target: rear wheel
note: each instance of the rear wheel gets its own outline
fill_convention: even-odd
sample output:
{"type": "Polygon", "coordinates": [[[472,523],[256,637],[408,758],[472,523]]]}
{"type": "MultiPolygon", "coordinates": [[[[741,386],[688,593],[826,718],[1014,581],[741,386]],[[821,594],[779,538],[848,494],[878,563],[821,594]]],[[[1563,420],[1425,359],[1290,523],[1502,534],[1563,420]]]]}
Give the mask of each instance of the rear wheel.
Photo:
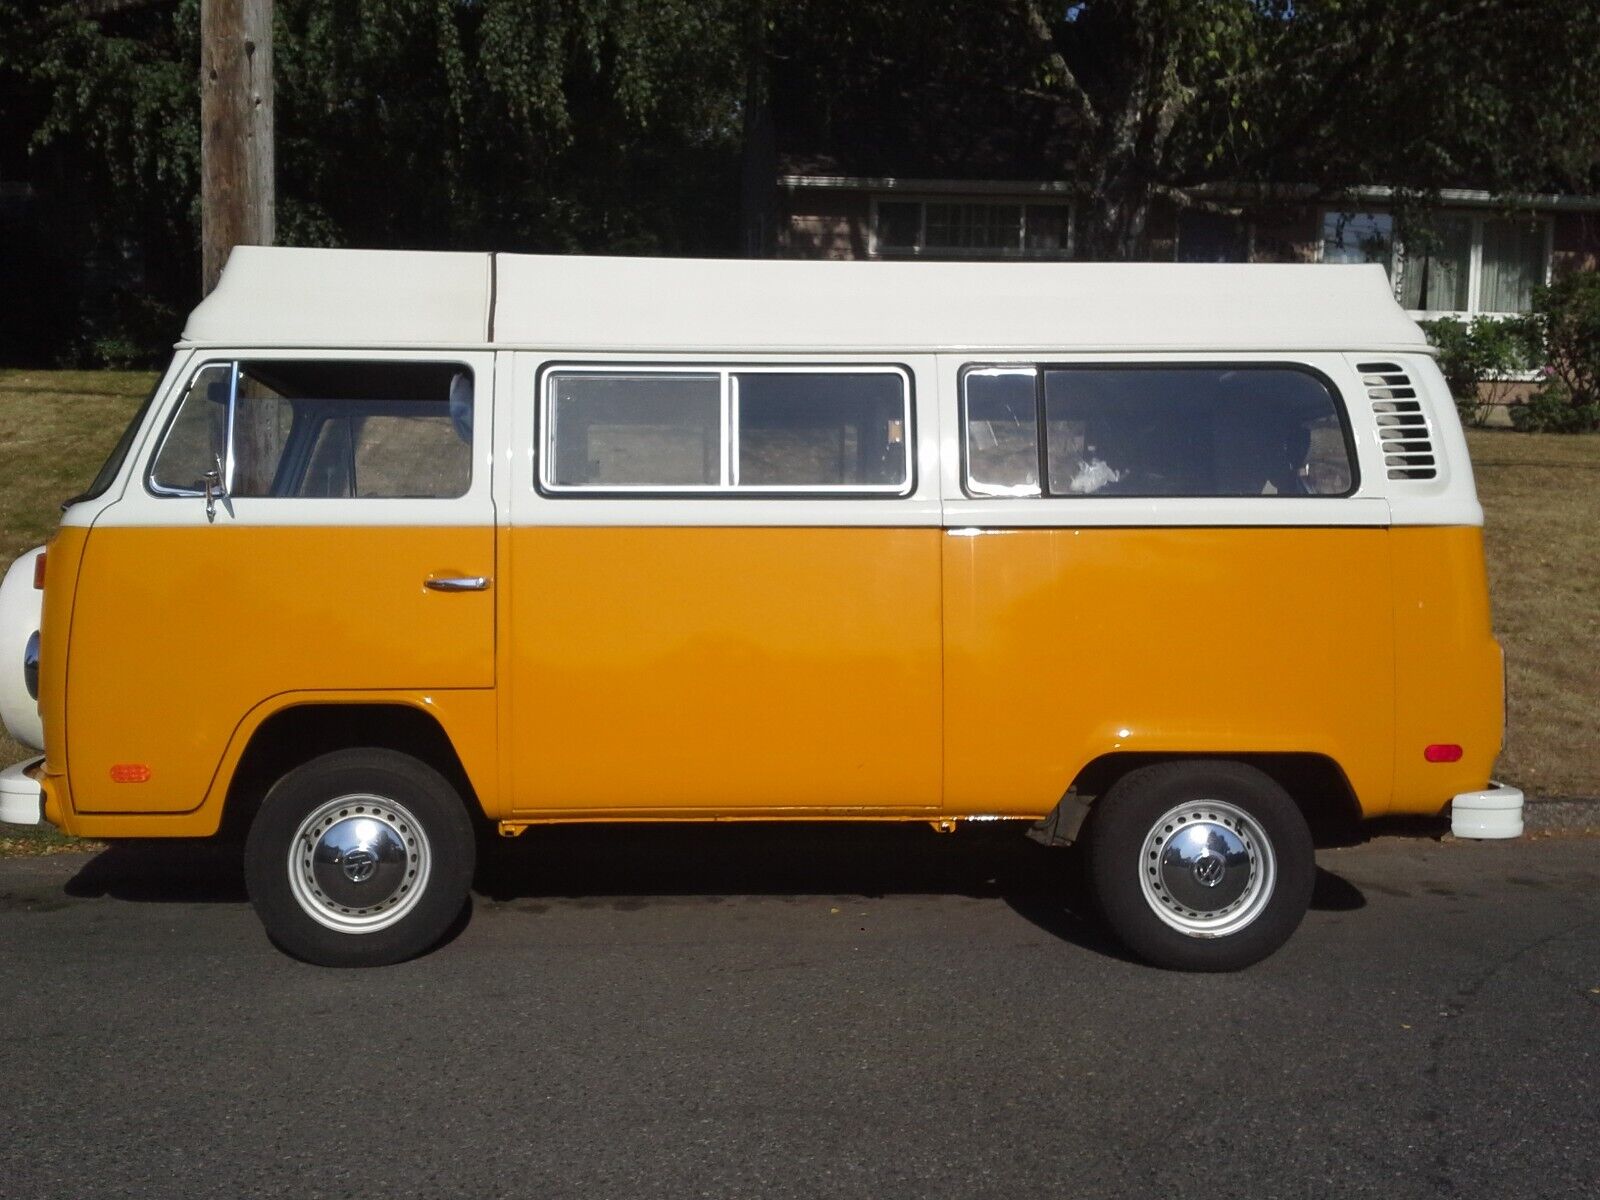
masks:
{"type": "Polygon", "coordinates": [[[1275,781],[1250,765],[1226,761],[1182,761],[1155,765],[1129,773],[1095,804],[1089,838],[1089,870],[1097,901],[1114,932],[1135,954],[1161,967],[1202,971],[1236,970],[1260,960],[1279,948],[1295,930],[1308,908],[1315,872],[1312,838],[1300,809],[1275,781]]]}
{"type": "Polygon", "coordinates": [[[357,749],[326,754],[289,772],[269,791],[250,829],[245,850],[247,887],[253,904],[272,940],[293,956],[326,966],[376,966],[402,961],[433,947],[465,905],[475,863],[475,834],[459,795],[437,771],[412,757],[389,750],[357,749]]]}

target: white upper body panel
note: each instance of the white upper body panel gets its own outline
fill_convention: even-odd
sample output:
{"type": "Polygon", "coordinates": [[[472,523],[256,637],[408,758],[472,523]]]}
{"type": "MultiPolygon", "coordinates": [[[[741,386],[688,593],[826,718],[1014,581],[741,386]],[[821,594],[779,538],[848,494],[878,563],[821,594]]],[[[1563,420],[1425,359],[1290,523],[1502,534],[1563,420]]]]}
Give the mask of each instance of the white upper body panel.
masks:
{"type": "Polygon", "coordinates": [[[233,250],[216,289],[191,312],[181,340],[195,344],[269,346],[353,346],[480,345],[488,341],[494,299],[491,256],[475,253],[340,250],[239,246],[233,250]]]}
{"type": "Polygon", "coordinates": [[[228,518],[273,523],[660,525],[942,525],[954,536],[1041,526],[1480,525],[1482,520],[1459,421],[1424,336],[1396,303],[1381,267],[1156,264],[866,263],[584,258],[240,247],[231,258],[220,286],[191,316],[185,338],[119,476],[104,494],[68,509],[65,524],[209,524],[201,500],[153,495],[143,484],[157,440],[195,370],[209,360],[271,357],[468,359],[483,386],[477,392],[477,471],[470,494],[458,500],[238,500],[228,518]],[[1343,400],[1358,485],[1349,496],[1194,498],[973,496],[963,487],[961,372],[973,363],[1293,363],[1322,374],[1343,400]],[[905,496],[545,496],[537,485],[540,373],[560,365],[775,365],[804,368],[856,364],[901,372],[911,385],[914,486],[905,496]],[[1430,439],[1436,470],[1423,479],[1395,471],[1380,401],[1398,372],[1426,426],[1404,436],[1430,439]]]}
{"type": "Polygon", "coordinates": [[[238,247],[217,288],[191,315],[183,340],[198,344],[338,346],[521,346],[556,352],[936,352],[1193,351],[1219,354],[1252,351],[1428,350],[1424,336],[1397,303],[1381,266],[1132,263],[925,263],[548,256],[238,247]]]}

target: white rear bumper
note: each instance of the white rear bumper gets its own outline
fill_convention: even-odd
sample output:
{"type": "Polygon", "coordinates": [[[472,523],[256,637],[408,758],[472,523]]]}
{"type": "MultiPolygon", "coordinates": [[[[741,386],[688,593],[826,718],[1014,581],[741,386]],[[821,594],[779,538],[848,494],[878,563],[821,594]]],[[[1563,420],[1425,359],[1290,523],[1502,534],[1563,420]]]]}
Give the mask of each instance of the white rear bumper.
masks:
{"type": "Polygon", "coordinates": [[[1488,789],[1459,794],[1453,798],[1451,805],[1452,833],[1457,837],[1475,839],[1502,839],[1520,837],[1524,830],[1523,814],[1524,796],[1521,790],[1510,786],[1494,784],[1488,789]]]}
{"type": "Polygon", "coordinates": [[[42,792],[39,784],[23,772],[44,760],[36,758],[15,764],[0,771],[0,823],[36,825],[42,822],[42,792]]]}

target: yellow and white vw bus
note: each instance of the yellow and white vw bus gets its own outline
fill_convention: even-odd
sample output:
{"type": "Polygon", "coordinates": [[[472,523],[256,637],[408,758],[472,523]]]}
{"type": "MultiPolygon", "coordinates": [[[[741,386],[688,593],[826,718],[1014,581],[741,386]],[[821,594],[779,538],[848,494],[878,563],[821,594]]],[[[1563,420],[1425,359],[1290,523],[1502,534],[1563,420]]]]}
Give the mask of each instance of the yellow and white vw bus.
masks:
{"type": "Polygon", "coordinates": [[[15,566],[0,590],[1,710],[12,733],[44,753],[3,776],[3,816],[97,838],[245,836],[247,886],[270,936],[290,953],[323,964],[386,964],[429,949],[466,903],[479,828],[512,835],[541,823],[729,820],[1014,821],[1057,845],[1083,839],[1094,891],[1114,932],[1151,963],[1193,969],[1236,969],[1275,950],[1301,921],[1313,886],[1313,826],[1379,814],[1452,812],[1457,834],[1489,838],[1520,833],[1522,793],[1489,782],[1502,734],[1502,662],[1490,625],[1478,503],[1458,417],[1426,345],[1376,267],[690,261],[241,248],[188,324],[164,378],[48,546],[15,566]]]}

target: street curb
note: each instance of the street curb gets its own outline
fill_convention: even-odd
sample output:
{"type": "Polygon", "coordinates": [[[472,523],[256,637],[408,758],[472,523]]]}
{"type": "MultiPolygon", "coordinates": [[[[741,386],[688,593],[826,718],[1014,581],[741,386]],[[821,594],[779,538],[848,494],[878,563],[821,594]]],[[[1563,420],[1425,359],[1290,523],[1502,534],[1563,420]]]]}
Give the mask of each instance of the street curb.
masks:
{"type": "Polygon", "coordinates": [[[1524,807],[1524,823],[1526,832],[1536,834],[1564,834],[1600,832],[1600,798],[1570,797],[1528,797],[1524,807]]]}

